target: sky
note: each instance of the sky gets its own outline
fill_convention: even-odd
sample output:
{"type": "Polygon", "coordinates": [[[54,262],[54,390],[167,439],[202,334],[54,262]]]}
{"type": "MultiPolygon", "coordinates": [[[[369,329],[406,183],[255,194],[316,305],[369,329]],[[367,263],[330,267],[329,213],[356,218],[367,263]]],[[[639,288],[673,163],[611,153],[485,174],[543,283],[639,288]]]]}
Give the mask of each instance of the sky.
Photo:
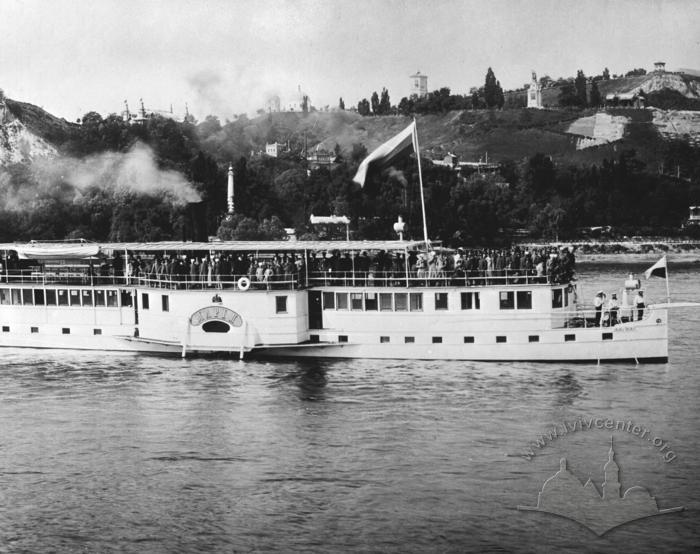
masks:
{"type": "Polygon", "coordinates": [[[471,87],[482,86],[489,66],[505,89],[519,88],[530,81],[531,71],[556,78],[574,76],[579,68],[587,75],[598,75],[607,66],[613,75],[639,67],[651,70],[655,61],[665,61],[669,70],[680,68],[700,69],[700,0],[136,0],[0,0],[0,86],[8,98],[33,103],[70,122],[91,110],[105,115],[123,111],[125,99],[133,111],[142,97],[147,110],[164,109],[183,115],[187,103],[190,113],[200,120],[211,113],[225,120],[241,113],[254,114],[271,95],[279,95],[283,103],[293,100],[300,86],[316,108],[336,107],[341,96],[348,107],[386,86],[393,105],[410,93],[410,76],[417,71],[427,75],[429,91],[447,86],[456,94],[467,94],[471,87]]]}

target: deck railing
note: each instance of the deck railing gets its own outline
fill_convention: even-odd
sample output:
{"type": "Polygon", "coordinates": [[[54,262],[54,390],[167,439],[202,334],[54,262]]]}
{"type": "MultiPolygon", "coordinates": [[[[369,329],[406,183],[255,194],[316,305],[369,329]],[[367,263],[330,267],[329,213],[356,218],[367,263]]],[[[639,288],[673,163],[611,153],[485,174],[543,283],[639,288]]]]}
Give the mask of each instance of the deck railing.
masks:
{"type": "Polygon", "coordinates": [[[479,287],[499,285],[523,285],[568,284],[562,277],[549,274],[538,274],[536,270],[438,271],[332,271],[300,272],[289,274],[277,274],[261,278],[250,274],[216,275],[164,274],[160,275],[142,274],[134,276],[112,275],[98,275],[88,272],[76,272],[12,270],[0,274],[0,283],[44,285],[115,286],[139,285],[161,288],[193,290],[207,288],[242,288],[255,290],[288,289],[325,286],[362,287],[479,287]]]}
{"type": "Polygon", "coordinates": [[[456,286],[469,287],[476,287],[498,285],[516,285],[549,284],[556,282],[551,275],[539,274],[534,270],[452,271],[431,271],[406,271],[371,272],[349,271],[345,272],[335,271],[315,272],[309,273],[309,286],[380,287],[396,286],[411,287],[452,287],[456,286]]]}

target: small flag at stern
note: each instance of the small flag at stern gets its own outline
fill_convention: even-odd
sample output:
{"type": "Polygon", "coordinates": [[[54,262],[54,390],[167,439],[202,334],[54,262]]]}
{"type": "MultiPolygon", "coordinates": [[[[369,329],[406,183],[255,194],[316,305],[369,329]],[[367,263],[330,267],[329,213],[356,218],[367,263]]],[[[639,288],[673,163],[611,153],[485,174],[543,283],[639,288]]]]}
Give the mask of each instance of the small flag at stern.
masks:
{"type": "Polygon", "coordinates": [[[664,278],[667,276],[667,260],[665,255],[659,260],[655,264],[645,271],[645,276],[647,280],[652,276],[656,276],[664,278]]]}

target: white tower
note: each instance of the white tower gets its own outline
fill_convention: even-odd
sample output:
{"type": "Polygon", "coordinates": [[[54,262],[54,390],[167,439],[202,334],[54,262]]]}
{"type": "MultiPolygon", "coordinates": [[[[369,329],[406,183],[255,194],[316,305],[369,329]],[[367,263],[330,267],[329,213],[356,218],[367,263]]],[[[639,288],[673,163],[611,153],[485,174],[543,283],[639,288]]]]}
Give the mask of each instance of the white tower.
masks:
{"type": "Polygon", "coordinates": [[[428,92],[428,87],[427,82],[428,76],[421,74],[419,70],[416,74],[410,76],[411,82],[411,89],[410,96],[415,95],[419,97],[423,97],[427,96],[428,92]]]}
{"type": "Polygon", "coordinates": [[[231,163],[228,170],[228,186],[227,190],[228,210],[228,215],[233,215],[234,211],[234,183],[233,168],[231,163]]]}
{"type": "Polygon", "coordinates": [[[541,85],[538,83],[535,71],[532,71],[532,80],[528,91],[527,100],[527,107],[529,108],[542,109],[542,100],[541,85]]]}

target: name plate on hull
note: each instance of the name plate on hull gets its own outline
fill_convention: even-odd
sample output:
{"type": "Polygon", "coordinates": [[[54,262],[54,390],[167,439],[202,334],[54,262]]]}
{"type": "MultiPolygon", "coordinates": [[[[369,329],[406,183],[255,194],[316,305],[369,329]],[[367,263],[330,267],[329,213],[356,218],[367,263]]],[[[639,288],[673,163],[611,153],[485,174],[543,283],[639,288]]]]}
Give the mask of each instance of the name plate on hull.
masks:
{"type": "Polygon", "coordinates": [[[227,322],[234,327],[240,327],[243,322],[241,316],[232,310],[221,306],[209,306],[196,311],[190,318],[190,325],[197,326],[208,321],[215,320],[227,322]]]}

